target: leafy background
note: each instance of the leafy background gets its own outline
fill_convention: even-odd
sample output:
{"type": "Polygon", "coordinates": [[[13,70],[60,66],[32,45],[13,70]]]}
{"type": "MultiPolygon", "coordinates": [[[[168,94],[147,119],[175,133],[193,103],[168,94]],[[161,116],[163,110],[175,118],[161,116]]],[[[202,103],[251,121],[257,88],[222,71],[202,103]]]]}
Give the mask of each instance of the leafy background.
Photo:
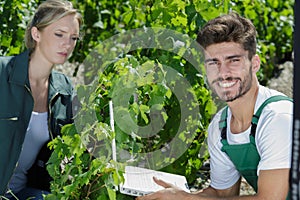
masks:
{"type": "MultiPolygon", "coordinates": [[[[188,138],[185,131],[193,130],[189,148],[177,159],[173,159],[172,152],[166,156],[151,159],[162,161],[152,163],[151,167],[165,166],[159,170],[185,175],[192,186],[196,184],[197,173],[203,164],[209,157],[206,150],[199,157],[199,152],[205,145],[206,129],[212,116],[216,110],[216,106],[201,74],[187,61],[176,53],[159,49],[140,49],[120,55],[116,55],[115,61],[110,63],[104,72],[98,74],[96,86],[91,88],[86,85],[77,86],[82,108],[77,117],[77,127],[70,125],[63,128],[63,136],[56,139],[49,145],[55,150],[48,164],[48,169],[53,179],[51,186],[51,194],[46,197],[50,199],[132,199],[132,197],[121,195],[114,187],[124,180],[122,174],[125,166],[133,155],[164,149],[179,131],[177,122],[181,119],[180,100],[172,91],[172,80],[167,78],[171,71],[163,66],[170,66],[190,83],[189,93],[196,101],[199,108],[199,115],[196,121],[191,120],[186,123],[186,129],[180,132],[182,141],[187,142],[188,138]],[[130,120],[142,127],[151,125],[152,120],[160,116],[165,123],[162,129],[154,136],[147,139],[130,134],[122,129],[122,124],[116,124],[114,132],[110,127],[109,106],[109,101],[120,94],[126,94],[126,87],[120,89],[120,85],[127,86],[132,83],[127,106],[120,106],[116,112],[126,111],[131,116],[130,120]],[[126,154],[118,155],[118,163],[112,159],[111,144],[116,141],[117,148],[125,150],[126,154]],[[94,149],[93,155],[86,150],[94,149]]],[[[258,35],[258,52],[262,60],[262,68],[258,74],[260,82],[265,86],[270,78],[277,76],[279,70],[278,65],[286,61],[291,61],[293,49],[293,29],[294,21],[293,10],[294,0],[268,0],[189,0],[142,0],[138,1],[104,0],[95,1],[89,0],[72,0],[74,6],[80,10],[84,18],[85,23],[82,29],[83,39],[78,44],[70,60],[76,67],[73,73],[75,78],[80,67],[84,67],[84,75],[86,83],[95,75],[88,66],[86,61],[93,50],[97,49],[101,51],[101,43],[117,34],[121,34],[133,29],[148,27],[158,27],[170,29],[186,35],[191,39],[195,39],[199,29],[210,19],[233,10],[252,20],[257,29],[258,35]]],[[[17,54],[25,50],[23,39],[25,28],[40,0],[6,0],[0,2],[0,55],[8,56],[17,54]]],[[[176,75],[173,79],[180,83],[180,79],[176,75]]],[[[124,123],[129,123],[128,118],[123,118],[124,123]]],[[[189,109],[196,109],[195,105],[190,105],[189,109]]],[[[170,42],[170,49],[174,48],[170,42]]]]}

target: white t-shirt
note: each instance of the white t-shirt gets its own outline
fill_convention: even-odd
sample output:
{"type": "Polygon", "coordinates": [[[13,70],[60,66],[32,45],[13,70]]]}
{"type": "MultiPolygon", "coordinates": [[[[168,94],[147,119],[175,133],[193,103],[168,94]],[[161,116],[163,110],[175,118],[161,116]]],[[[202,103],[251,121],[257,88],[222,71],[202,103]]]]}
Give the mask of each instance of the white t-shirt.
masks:
{"type": "MultiPolygon", "coordinates": [[[[293,103],[289,101],[283,100],[277,102],[273,102],[267,105],[263,110],[259,119],[257,126],[255,138],[256,146],[261,159],[258,164],[257,175],[259,175],[259,170],[265,170],[285,168],[290,168],[291,162],[292,131],[293,121],[293,103]]],[[[208,146],[210,155],[211,175],[211,187],[218,189],[227,189],[237,182],[240,177],[239,173],[225,152],[221,151],[222,144],[221,143],[221,134],[219,128],[219,122],[222,111],[219,111],[214,117],[208,129],[208,146]]],[[[237,134],[232,134],[230,130],[231,111],[228,108],[227,127],[227,140],[229,144],[242,144],[250,142],[249,136],[250,132],[250,127],[244,132],[237,134]]],[[[274,95],[283,94],[260,85],[257,99],[255,105],[254,113],[266,99],[274,95]]]]}
{"type": "Polygon", "coordinates": [[[50,138],[48,128],[48,113],[46,112],[42,113],[32,112],[31,118],[27,130],[23,144],[22,150],[19,158],[17,166],[11,179],[9,184],[9,188],[15,193],[19,192],[21,190],[26,187],[27,179],[27,175],[26,177],[27,172],[30,168],[36,159],[37,155],[42,147],[50,138]]]}

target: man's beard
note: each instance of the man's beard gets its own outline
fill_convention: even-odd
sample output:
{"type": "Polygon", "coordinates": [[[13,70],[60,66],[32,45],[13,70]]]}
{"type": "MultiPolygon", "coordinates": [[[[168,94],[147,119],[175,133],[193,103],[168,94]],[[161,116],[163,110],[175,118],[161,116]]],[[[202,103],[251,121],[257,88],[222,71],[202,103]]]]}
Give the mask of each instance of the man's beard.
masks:
{"type": "Polygon", "coordinates": [[[232,102],[237,99],[241,97],[247,93],[251,88],[252,84],[252,67],[250,66],[249,72],[249,76],[245,77],[244,81],[241,80],[241,78],[233,77],[229,77],[225,79],[221,78],[217,79],[218,80],[213,81],[211,85],[213,85],[214,82],[217,82],[226,80],[230,81],[233,80],[237,80],[240,82],[240,86],[237,93],[234,95],[230,95],[230,92],[224,92],[220,94],[217,93],[215,88],[213,86],[213,92],[218,95],[220,99],[226,102],[232,102]]]}

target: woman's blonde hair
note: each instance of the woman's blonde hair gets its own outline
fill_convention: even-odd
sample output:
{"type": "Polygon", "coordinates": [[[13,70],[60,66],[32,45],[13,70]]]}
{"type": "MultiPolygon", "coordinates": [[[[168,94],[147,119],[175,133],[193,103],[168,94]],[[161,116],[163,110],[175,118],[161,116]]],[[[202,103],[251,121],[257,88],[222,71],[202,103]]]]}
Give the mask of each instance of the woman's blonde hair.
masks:
{"type": "Polygon", "coordinates": [[[36,27],[37,29],[41,31],[46,27],[51,24],[66,16],[71,15],[75,15],[79,23],[79,27],[81,27],[83,23],[83,19],[80,13],[75,9],[73,7],[72,3],[68,1],[62,0],[47,0],[40,4],[34,16],[27,26],[27,28],[25,34],[25,44],[28,49],[34,50],[36,45],[36,41],[32,38],[31,31],[32,27],[36,27]]]}

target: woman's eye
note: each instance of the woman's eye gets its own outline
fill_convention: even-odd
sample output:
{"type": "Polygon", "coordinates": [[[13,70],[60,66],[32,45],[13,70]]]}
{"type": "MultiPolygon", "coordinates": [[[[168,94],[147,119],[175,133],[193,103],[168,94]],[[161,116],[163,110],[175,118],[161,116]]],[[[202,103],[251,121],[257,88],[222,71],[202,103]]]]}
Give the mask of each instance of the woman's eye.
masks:
{"type": "Polygon", "coordinates": [[[72,37],[72,40],[76,41],[79,40],[79,37],[72,37]]]}

